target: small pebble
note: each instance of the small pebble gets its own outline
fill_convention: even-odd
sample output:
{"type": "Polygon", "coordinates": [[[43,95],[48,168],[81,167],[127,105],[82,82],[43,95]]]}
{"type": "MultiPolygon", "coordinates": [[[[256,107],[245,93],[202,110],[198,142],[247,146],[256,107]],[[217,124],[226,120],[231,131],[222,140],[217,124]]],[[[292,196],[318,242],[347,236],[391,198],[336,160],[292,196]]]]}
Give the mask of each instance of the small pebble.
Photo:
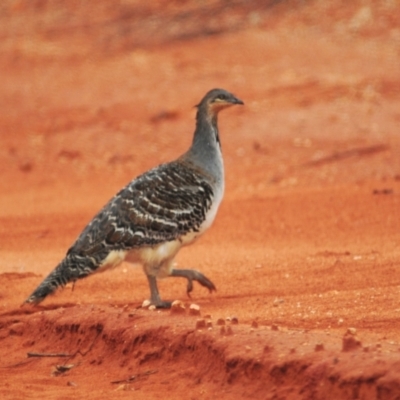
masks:
{"type": "Polygon", "coordinates": [[[216,323],[217,325],[221,326],[225,325],[225,320],[221,318],[219,318],[216,323]]]}
{"type": "Polygon", "coordinates": [[[263,350],[265,354],[266,353],[270,353],[273,349],[271,346],[267,345],[265,345],[263,350]]]}
{"type": "Polygon", "coordinates": [[[342,341],[342,351],[345,352],[356,350],[362,346],[361,342],[353,335],[348,333],[346,333],[343,338],[342,341]]]}
{"type": "Polygon", "coordinates": [[[348,333],[354,336],[354,334],[355,336],[357,331],[356,328],[352,327],[351,327],[347,329],[347,333],[348,333]]]}
{"type": "Polygon", "coordinates": [[[274,324],[271,326],[271,330],[276,331],[280,330],[279,329],[278,325],[274,324]]]}
{"type": "Polygon", "coordinates": [[[144,300],[142,304],[142,308],[147,308],[151,305],[151,301],[147,299],[145,300],[144,300]]]}
{"type": "Polygon", "coordinates": [[[154,305],[150,305],[148,308],[148,310],[152,311],[156,310],[156,306],[154,305]]]}
{"type": "Polygon", "coordinates": [[[196,304],[191,304],[189,308],[189,313],[190,315],[199,316],[200,314],[200,306],[196,304]]]}
{"type": "Polygon", "coordinates": [[[185,306],[183,302],[179,300],[175,300],[171,305],[171,313],[174,314],[181,314],[185,313],[185,306]]]}
{"type": "Polygon", "coordinates": [[[275,300],[274,298],[273,305],[275,307],[276,307],[285,302],[284,301],[283,299],[276,298],[275,300]]]}
{"type": "Polygon", "coordinates": [[[129,384],[125,383],[126,384],[119,385],[115,390],[115,391],[119,391],[123,390],[124,391],[128,391],[132,389],[130,388],[129,384]]]}
{"type": "Polygon", "coordinates": [[[251,325],[253,329],[254,328],[258,328],[258,322],[254,320],[251,325]]]}
{"type": "Polygon", "coordinates": [[[204,319],[198,319],[196,322],[196,329],[201,329],[206,327],[206,323],[204,319]]]}
{"type": "Polygon", "coordinates": [[[239,322],[237,317],[232,317],[231,320],[231,324],[234,325],[238,325],[239,322]]]}
{"type": "Polygon", "coordinates": [[[325,350],[324,349],[324,345],[322,343],[318,343],[317,345],[316,343],[315,350],[316,352],[321,351],[325,350]]]}

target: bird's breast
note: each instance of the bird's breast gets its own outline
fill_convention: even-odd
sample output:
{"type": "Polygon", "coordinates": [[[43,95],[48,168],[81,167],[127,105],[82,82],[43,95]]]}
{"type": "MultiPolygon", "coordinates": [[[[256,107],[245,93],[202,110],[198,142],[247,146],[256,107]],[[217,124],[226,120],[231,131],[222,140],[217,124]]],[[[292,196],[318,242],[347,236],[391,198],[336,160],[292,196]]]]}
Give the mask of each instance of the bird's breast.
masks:
{"type": "Polygon", "coordinates": [[[221,183],[217,188],[214,195],[211,206],[206,213],[204,221],[200,224],[199,228],[195,231],[191,231],[181,238],[182,245],[187,245],[191,243],[195,240],[211,227],[211,226],[214,221],[216,216],[223,197],[224,191],[224,183],[222,180],[221,183]]]}

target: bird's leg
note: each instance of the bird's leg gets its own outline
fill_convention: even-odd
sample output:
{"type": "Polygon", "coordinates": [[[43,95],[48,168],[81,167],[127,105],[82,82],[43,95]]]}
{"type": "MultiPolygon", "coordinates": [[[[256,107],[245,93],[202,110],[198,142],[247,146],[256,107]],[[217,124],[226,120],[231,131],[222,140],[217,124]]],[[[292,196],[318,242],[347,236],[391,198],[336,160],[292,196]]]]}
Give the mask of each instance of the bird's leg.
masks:
{"type": "Polygon", "coordinates": [[[171,306],[171,302],[161,300],[158,289],[156,277],[151,275],[146,274],[149,283],[150,291],[151,298],[150,299],[152,305],[156,306],[156,308],[170,308],[171,306]]]}
{"type": "Polygon", "coordinates": [[[193,289],[193,280],[197,281],[203,286],[209,289],[210,292],[215,291],[216,289],[215,285],[205,276],[197,270],[185,269],[173,269],[170,274],[170,276],[175,277],[183,277],[188,280],[187,287],[187,294],[189,298],[191,293],[193,289]]]}

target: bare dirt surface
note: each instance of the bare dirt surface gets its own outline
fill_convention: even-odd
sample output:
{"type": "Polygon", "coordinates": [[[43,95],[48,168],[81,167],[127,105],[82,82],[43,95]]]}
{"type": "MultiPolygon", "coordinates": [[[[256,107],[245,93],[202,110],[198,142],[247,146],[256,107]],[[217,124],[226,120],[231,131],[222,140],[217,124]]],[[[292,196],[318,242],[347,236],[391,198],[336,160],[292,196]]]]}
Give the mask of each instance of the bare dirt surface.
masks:
{"type": "Polygon", "coordinates": [[[399,1],[279,2],[194,2],[152,2],[146,7],[138,1],[113,2],[7,1],[0,6],[0,110],[0,397],[4,399],[130,398],[143,399],[400,399],[400,5],[399,1]],[[226,172],[226,195],[213,228],[197,243],[181,251],[177,258],[178,266],[199,269],[214,281],[218,290],[213,296],[197,285],[190,300],[186,298],[184,281],[170,278],[159,283],[163,298],[199,304],[201,317],[140,308],[149,291],[142,269],[125,264],[117,269],[94,276],[61,290],[37,307],[20,307],[23,301],[60,260],[87,222],[115,192],[144,170],[178,156],[188,148],[194,127],[194,106],[207,91],[215,86],[230,90],[245,102],[244,108],[228,110],[219,117],[226,172]]]}

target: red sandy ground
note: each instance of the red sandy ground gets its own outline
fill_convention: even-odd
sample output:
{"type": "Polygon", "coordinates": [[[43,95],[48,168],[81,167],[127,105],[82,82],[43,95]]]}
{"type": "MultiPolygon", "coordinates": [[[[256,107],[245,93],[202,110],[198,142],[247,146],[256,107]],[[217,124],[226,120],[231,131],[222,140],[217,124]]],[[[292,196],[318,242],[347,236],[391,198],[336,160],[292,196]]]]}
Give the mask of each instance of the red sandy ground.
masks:
{"type": "Polygon", "coordinates": [[[198,7],[198,2],[153,3],[153,9],[142,9],[138,2],[58,2],[6,1],[2,3],[0,57],[2,81],[0,89],[0,257],[0,397],[4,399],[126,399],[246,399],[400,399],[400,6],[397,1],[285,2],[274,7],[249,10],[240,4],[217,14],[200,14],[182,27],[174,14],[198,7]],[[86,223],[115,192],[142,171],[180,155],[189,146],[194,125],[194,105],[212,87],[223,87],[233,92],[247,104],[220,114],[220,127],[226,167],[226,195],[214,226],[198,243],[181,251],[176,261],[183,267],[200,269],[216,283],[218,290],[213,296],[197,284],[191,301],[186,298],[184,280],[166,279],[159,284],[163,298],[197,303],[213,327],[196,329],[197,317],[139,308],[149,292],[142,270],[127,265],[89,278],[56,293],[36,308],[19,305],[57,264],[86,223]],[[237,317],[238,325],[227,322],[224,334],[216,320],[237,317]],[[28,357],[28,353],[62,353],[68,357],[28,357]],[[200,35],[203,24],[213,35],[200,35]]]}

